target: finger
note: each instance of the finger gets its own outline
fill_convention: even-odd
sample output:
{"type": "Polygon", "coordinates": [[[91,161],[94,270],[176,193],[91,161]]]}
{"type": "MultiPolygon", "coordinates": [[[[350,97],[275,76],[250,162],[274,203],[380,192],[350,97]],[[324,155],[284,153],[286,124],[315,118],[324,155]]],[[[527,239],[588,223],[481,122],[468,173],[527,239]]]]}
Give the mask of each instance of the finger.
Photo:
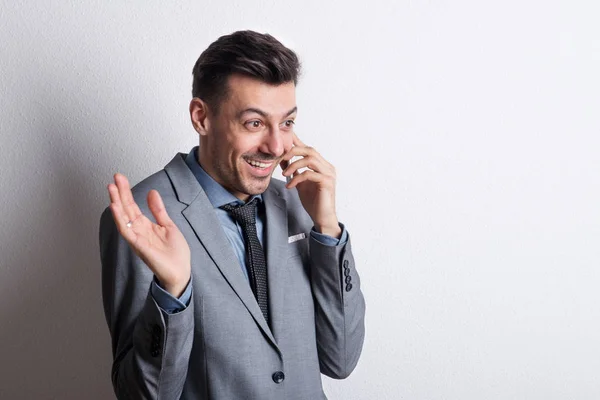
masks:
{"type": "Polygon", "coordinates": [[[293,146],[282,158],[282,160],[284,160],[288,161],[295,156],[300,156],[304,157],[309,156],[320,156],[318,152],[313,148],[312,147],[300,146],[293,146]]]}
{"type": "Polygon", "coordinates": [[[118,188],[123,210],[128,216],[130,221],[134,221],[142,214],[140,210],[133,197],[128,180],[123,174],[117,173],[114,178],[117,188],[118,188]]]}
{"type": "Polygon", "coordinates": [[[305,157],[297,160],[289,164],[288,167],[281,173],[285,176],[292,175],[297,171],[302,168],[308,168],[314,171],[319,172],[323,172],[323,165],[319,161],[319,160],[313,157],[305,157]]]}
{"type": "Polygon", "coordinates": [[[128,219],[122,209],[118,203],[111,203],[109,207],[113,216],[117,229],[122,236],[130,243],[135,243],[136,239],[136,235],[134,231],[127,226],[127,221],[128,219]]]}
{"type": "Polygon", "coordinates": [[[118,191],[118,189],[114,183],[111,183],[107,185],[107,190],[108,190],[111,203],[121,203],[121,200],[118,191]]]}
{"type": "Polygon", "coordinates": [[[305,181],[322,182],[325,178],[323,175],[316,172],[309,170],[303,172],[295,175],[286,186],[289,190],[290,189],[305,181]]]}
{"type": "Polygon", "coordinates": [[[125,226],[129,220],[129,218],[123,209],[122,204],[117,186],[112,183],[108,185],[109,194],[111,201],[110,207],[113,215],[114,220],[118,227],[121,225],[125,226]]]}
{"type": "Polygon", "coordinates": [[[291,132],[293,133],[293,138],[292,136],[293,142],[293,144],[296,146],[306,147],[306,146],[299,138],[295,132],[291,132]]]}
{"type": "Polygon", "coordinates": [[[148,194],[147,199],[149,208],[157,223],[161,226],[165,227],[174,225],[173,221],[169,217],[159,192],[155,190],[151,190],[148,194]]]}

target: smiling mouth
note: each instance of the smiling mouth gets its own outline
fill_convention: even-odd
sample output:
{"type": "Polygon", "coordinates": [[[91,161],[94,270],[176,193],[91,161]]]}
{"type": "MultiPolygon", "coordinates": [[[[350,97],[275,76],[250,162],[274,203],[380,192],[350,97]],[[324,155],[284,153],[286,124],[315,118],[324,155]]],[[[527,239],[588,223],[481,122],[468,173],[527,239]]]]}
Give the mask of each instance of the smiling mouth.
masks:
{"type": "Polygon", "coordinates": [[[253,167],[259,169],[264,170],[269,168],[272,166],[273,162],[262,162],[253,160],[245,159],[246,162],[253,167]]]}

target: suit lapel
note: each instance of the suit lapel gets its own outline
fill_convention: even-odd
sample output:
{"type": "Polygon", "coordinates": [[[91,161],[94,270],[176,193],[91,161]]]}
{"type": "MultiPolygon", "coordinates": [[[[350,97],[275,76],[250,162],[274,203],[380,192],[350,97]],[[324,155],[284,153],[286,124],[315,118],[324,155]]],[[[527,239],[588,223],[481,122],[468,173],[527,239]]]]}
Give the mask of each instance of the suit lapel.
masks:
{"type": "Polygon", "coordinates": [[[270,312],[271,325],[275,339],[283,331],[284,315],[284,295],[285,269],[287,258],[287,241],[288,235],[287,212],[286,202],[271,184],[268,189],[263,193],[263,199],[265,203],[266,215],[266,247],[265,251],[267,263],[268,275],[269,308],[270,312]]]}
{"type": "Polygon", "coordinates": [[[251,314],[261,329],[275,347],[279,351],[272,333],[263,316],[250,287],[241,270],[239,262],[231,246],[222,229],[214,229],[221,226],[211,203],[197,180],[184,161],[185,154],[178,154],[165,168],[172,182],[180,202],[189,205],[181,212],[188,222],[223,276],[251,314]]]}

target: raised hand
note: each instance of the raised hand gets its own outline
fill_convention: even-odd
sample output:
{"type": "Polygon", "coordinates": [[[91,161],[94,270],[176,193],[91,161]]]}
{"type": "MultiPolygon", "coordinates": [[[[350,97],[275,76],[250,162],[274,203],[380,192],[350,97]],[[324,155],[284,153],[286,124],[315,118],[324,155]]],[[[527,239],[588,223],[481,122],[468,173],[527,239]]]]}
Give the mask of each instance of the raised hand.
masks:
{"type": "Polygon", "coordinates": [[[316,231],[338,238],[341,234],[335,208],[335,196],[336,174],[335,167],[324,159],[314,148],[307,146],[298,138],[296,134],[292,132],[294,145],[290,151],[283,156],[280,166],[283,170],[283,175],[293,177],[285,187],[290,188],[296,187],[303,206],[313,221],[316,231]],[[291,163],[289,161],[295,156],[303,157],[291,163]],[[301,168],[308,168],[302,172],[297,172],[301,168]]]}
{"type": "Polygon", "coordinates": [[[189,247],[184,237],[167,213],[160,195],[156,190],[152,190],[148,193],[147,200],[149,208],[156,221],[156,224],[142,214],[133,197],[128,180],[124,175],[116,173],[114,177],[114,183],[109,183],[108,188],[111,202],[110,208],[118,230],[134,251],[152,271],[166,291],[178,298],[183,292],[189,281],[191,272],[191,259],[189,247]]]}

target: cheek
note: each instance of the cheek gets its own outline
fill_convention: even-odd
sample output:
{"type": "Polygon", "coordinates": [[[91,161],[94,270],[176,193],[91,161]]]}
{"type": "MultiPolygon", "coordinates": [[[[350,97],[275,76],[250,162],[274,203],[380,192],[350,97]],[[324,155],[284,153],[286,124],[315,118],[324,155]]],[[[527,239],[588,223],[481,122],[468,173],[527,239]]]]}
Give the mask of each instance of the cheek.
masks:
{"type": "Polygon", "coordinates": [[[248,155],[252,156],[260,153],[261,141],[257,138],[251,137],[247,137],[242,140],[238,140],[234,143],[232,143],[234,156],[239,157],[243,155],[248,155]]]}
{"type": "Polygon", "coordinates": [[[231,135],[226,138],[226,150],[230,158],[234,160],[238,158],[245,153],[245,148],[244,141],[232,133],[231,135]]]}
{"type": "Polygon", "coordinates": [[[283,141],[284,153],[287,153],[293,146],[293,139],[292,134],[288,134],[290,135],[285,135],[283,141]]]}

